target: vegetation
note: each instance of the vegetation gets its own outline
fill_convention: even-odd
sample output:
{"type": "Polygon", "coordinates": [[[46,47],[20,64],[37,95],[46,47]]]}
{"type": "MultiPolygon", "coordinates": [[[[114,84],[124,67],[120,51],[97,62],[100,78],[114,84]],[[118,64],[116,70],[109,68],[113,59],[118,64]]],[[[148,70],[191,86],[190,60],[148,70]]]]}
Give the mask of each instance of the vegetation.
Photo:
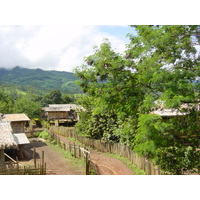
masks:
{"type": "Polygon", "coordinates": [[[42,116],[42,110],[41,108],[48,105],[49,104],[62,104],[75,103],[77,98],[77,96],[72,94],[67,94],[63,93],[62,94],[60,90],[52,90],[52,91],[48,93],[43,95],[37,94],[32,91],[30,91],[25,94],[20,94],[15,90],[13,90],[13,93],[8,92],[1,88],[0,93],[0,113],[6,114],[15,113],[23,113],[27,114],[28,117],[32,119],[35,118],[41,118],[42,116]]]}
{"type": "Polygon", "coordinates": [[[113,50],[112,51],[110,42],[106,40],[98,47],[94,47],[94,54],[85,58],[83,65],[76,68],[75,72],[79,79],[77,82],[80,86],[85,94],[79,101],[85,109],[81,114],[81,119],[76,126],[77,131],[82,134],[89,135],[94,138],[99,138],[115,142],[121,142],[131,146],[137,153],[150,159],[162,168],[164,173],[181,174],[185,171],[195,169],[200,170],[199,161],[200,151],[196,151],[199,146],[200,120],[197,108],[197,104],[200,97],[200,85],[198,81],[200,74],[200,56],[197,55],[197,51],[194,44],[199,44],[200,40],[199,33],[199,27],[194,25],[190,26],[182,26],[133,26],[137,32],[136,36],[129,34],[130,41],[123,56],[113,50]],[[165,119],[158,115],[151,114],[152,109],[159,109],[160,106],[185,113],[183,116],[169,117],[165,119]],[[182,107],[182,105],[187,105],[187,107],[182,107]]]}

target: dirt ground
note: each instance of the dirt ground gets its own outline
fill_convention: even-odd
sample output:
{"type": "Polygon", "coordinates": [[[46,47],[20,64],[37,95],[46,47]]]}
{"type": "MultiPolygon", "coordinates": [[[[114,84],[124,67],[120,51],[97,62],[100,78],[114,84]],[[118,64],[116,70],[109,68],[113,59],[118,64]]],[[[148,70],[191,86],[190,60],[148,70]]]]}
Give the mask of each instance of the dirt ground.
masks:
{"type": "MultiPolygon", "coordinates": [[[[39,163],[40,160],[42,156],[42,151],[44,151],[44,158],[47,168],[47,174],[50,175],[82,175],[86,172],[82,168],[77,166],[75,167],[71,165],[70,161],[65,158],[61,152],[55,149],[52,145],[48,145],[43,139],[30,139],[30,144],[28,144],[24,146],[26,159],[25,161],[21,161],[19,162],[23,165],[33,165],[33,152],[35,147],[37,155],[36,153],[37,162],[39,163]]],[[[100,175],[133,175],[133,172],[121,161],[115,158],[109,157],[102,153],[95,150],[88,150],[92,153],[90,155],[92,163],[95,164],[96,168],[98,171],[100,175]]],[[[73,143],[63,136],[60,136],[60,139],[67,144],[71,143],[73,143]]]]}
{"type": "Polygon", "coordinates": [[[36,149],[36,153],[37,163],[39,163],[42,156],[42,151],[44,151],[44,160],[46,164],[47,168],[47,174],[50,175],[81,175],[85,173],[81,167],[76,167],[76,168],[70,164],[70,161],[65,158],[62,153],[46,143],[44,142],[46,141],[42,141],[32,142],[34,141],[30,139],[31,143],[24,146],[25,150],[25,154],[27,158],[25,161],[21,161],[19,162],[23,165],[32,165],[34,164],[33,155],[34,148],[36,149]]]}
{"type": "MultiPolygon", "coordinates": [[[[90,153],[91,160],[96,166],[101,176],[102,175],[134,175],[132,171],[121,161],[115,158],[109,157],[102,153],[97,151],[98,150],[91,150],[90,148],[91,155],[90,153]]],[[[73,144],[72,142],[67,139],[67,138],[63,136],[59,136],[61,140],[67,144],[69,144],[69,143],[73,144]]]]}

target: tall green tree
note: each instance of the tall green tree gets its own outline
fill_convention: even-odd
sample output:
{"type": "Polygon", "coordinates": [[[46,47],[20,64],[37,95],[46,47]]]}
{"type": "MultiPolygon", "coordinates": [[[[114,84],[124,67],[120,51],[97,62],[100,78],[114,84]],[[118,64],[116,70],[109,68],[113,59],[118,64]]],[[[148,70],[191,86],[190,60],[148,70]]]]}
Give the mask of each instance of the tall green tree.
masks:
{"type": "Polygon", "coordinates": [[[200,75],[200,58],[194,45],[194,40],[198,41],[198,37],[194,38],[198,32],[198,26],[137,26],[136,28],[138,35],[134,37],[130,35],[131,41],[126,52],[128,60],[135,72],[137,82],[144,91],[144,100],[139,108],[138,128],[136,131],[136,136],[134,142],[134,149],[139,153],[155,160],[157,164],[167,171],[177,174],[181,174],[185,170],[197,167],[199,153],[197,149],[199,145],[198,138],[199,129],[200,131],[198,112],[196,107],[199,97],[199,91],[193,81],[200,75]],[[182,121],[177,117],[164,121],[158,116],[148,114],[154,106],[156,107],[155,102],[159,100],[164,102],[165,108],[172,108],[177,109],[183,112],[190,112],[182,121]],[[186,103],[191,103],[192,109],[182,109],[181,106],[186,103]],[[184,133],[185,135],[184,140],[179,136],[184,133]],[[169,163],[169,157],[172,161],[169,163]],[[192,128],[187,127],[192,125],[192,128]]]}
{"type": "Polygon", "coordinates": [[[52,90],[51,92],[44,96],[44,99],[43,97],[42,102],[43,106],[45,106],[49,104],[61,104],[63,103],[62,94],[60,91],[61,90],[52,90]]]}
{"type": "Polygon", "coordinates": [[[180,174],[189,169],[199,168],[198,161],[199,151],[197,151],[199,144],[199,115],[196,106],[200,98],[199,89],[199,85],[195,83],[195,79],[200,76],[199,64],[200,58],[193,43],[199,43],[199,31],[198,26],[134,26],[137,33],[136,35],[129,34],[130,41],[124,55],[120,55],[111,49],[111,45],[107,39],[98,47],[94,47],[94,54],[85,58],[84,64],[80,67],[76,68],[75,72],[80,79],[79,84],[84,92],[94,99],[90,120],[90,125],[87,130],[99,134],[98,130],[102,130],[100,136],[104,137],[109,134],[117,136],[120,141],[132,146],[135,151],[144,156],[151,159],[165,171],[176,174],[180,174]],[[158,106],[156,102],[162,102],[165,108],[175,109],[188,114],[182,118],[177,117],[170,119],[164,120],[159,116],[154,114],[150,114],[153,108],[157,110],[158,106]],[[109,116],[115,119],[113,126],[108,126],[109,121],[102,119],[109,113],[115,113],[115,117],[109,116]],[[190,103],[190,108],[182,108],[181,105],[190,103]]]}

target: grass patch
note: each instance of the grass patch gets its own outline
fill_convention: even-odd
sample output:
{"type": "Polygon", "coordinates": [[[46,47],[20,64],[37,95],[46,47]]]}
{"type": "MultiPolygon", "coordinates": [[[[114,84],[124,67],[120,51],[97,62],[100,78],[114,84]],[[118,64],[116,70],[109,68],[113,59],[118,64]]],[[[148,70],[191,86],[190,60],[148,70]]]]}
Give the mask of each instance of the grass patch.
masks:
{"type": "Polygon", "coordinates": [[[69,151],[63,149],[62,150],[60,146],[54,143],[54,141],[51,141],[49,140],[45,142],[49,143],[47,144],[56,150],[57,151],[61,153],[66,160],[67,163],[71,163],[70,164],[72,167],[73,168],[80,171],[82,173],[79,175],[84,175],[85,173],[85,160],[82,158],[75,158],[74,155],[73,157],[69,151]]]}
{"type": "Polygon", "coordinates": [[[128,167],[132,170],[135,175],[147,175],[146,172],[136,166],[132,163],[131,162],[128,158],[122,157],[116,154],[107,153],[103,153],[106,155],[111,157],[116,158],[120,160],[128,167]]]}
{"type": "Polygon", "coordinates": [[[73,142],[78,145],[83,146],[85,146],[83,144],[74,138],[70,137],[66,137],[67,139],[73,142]]]}

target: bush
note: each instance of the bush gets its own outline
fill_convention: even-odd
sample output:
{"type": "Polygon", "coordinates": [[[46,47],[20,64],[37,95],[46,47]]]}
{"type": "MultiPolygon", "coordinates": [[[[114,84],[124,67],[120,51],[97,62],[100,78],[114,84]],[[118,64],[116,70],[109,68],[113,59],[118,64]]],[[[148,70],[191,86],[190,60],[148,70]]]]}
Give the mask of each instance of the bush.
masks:
{"type": "Polygon", "coordinates": [[[50,137],[49,133],[45,131],[42,131],[39,135],[38,137],[45,139],[49,139],[50,137]]]}

